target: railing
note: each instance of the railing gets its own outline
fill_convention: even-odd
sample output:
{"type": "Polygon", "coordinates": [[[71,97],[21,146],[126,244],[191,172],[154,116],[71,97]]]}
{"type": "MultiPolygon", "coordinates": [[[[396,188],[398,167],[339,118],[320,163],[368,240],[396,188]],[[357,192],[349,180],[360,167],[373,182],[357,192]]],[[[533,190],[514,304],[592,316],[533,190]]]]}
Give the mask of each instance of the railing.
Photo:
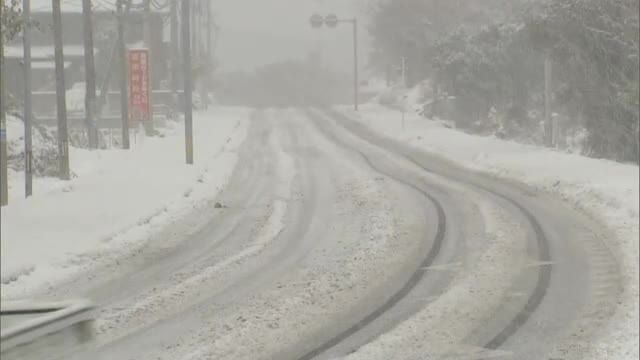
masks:
{"type": "MultiPolygon", "coordinates": [[[[40,91],[33,93],[33,102],[34,122],[44,125],[56,126],[57,122],[57,118],[52,114],[55,114],[55,91],[40,91]]],[[[119,113],[120,109],[120,97],[119,92],[110,91],[107,95],[106,103],[101,116],[100,114],[97,124],[98,128],[105,129],[116,129],[121,127],[122,121],[119,113]]],[[[177,92],[178,99],[173,99],[173,93],[169,90],[154,90],[152,94],[153,108],[154,115],[167,115],[171,113],[170,109],[174,107],[174,102],[177,102],[179,107],[182,107],[182,91],[177,92]]],[[[72,109],[68,111],[67,119],[69,127],[86,127],[84,111],[73,111],[72,109]]]]}
{"type": "Polygon", "coordinates": [[[0,316],[2,320],[0,330],[0,353],[3,360],[20,359],[26,360],[30,359],[55,358],[63,356],[73,349],[89,342],[93,336],[92,321],[94,317],[95,308],[91,302],[84,300],[51,303],[13,302],[4,302],[0,304],[0,316]]]}

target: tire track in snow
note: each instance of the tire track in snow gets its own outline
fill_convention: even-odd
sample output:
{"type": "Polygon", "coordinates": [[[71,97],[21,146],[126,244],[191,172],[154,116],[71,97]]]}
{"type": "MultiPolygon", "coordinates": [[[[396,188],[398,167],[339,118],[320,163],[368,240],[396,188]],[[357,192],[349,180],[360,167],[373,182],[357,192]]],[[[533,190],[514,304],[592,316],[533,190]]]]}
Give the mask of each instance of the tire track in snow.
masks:
{"type": "MultiPolygon", "coordinates": [[[[343,147],[353,151],[360,155],[367,164],[373,169],[407,186],[424,195],[435,206],[438,217],[437,229],[433,244],[423,260],[417,269],[410,277],[400,290],[393,294],[385,303],[358,322],[314,349],[308,352],[298,359],[303,360],[309,360],[323,353],[338,344],[345,339],[371,323],[394,306],[411,292],[415,287],[425,276],[434,262],[438,255],[445,237],[446,229],[446,215],[443,207],[437,199],[418,187],[398,177],[394,174],[385,172],[376,167],[369,157],[363,153],[343,143],[326,133],[321,127],[316,127],[322,132],[335,142],[343,147]]],[[[316,115],[308,110],[307,115],[315,121],[320,120],[316,115]]]]}
{"type": "MultiPolygon", "coordinates": [[[[498,349],[526,323],[542,302],[550,285],[552,266],[551,260],[552,258],[548,239],[539,222],[533,214],[518,202],[510,197],[481,184],[463,179],[455,179],[455,180],[467,185],[481,189],[506,201],[517,208],[525,217],[530,224],[535,234],[536,243],[538,250],[538,261],[546,264],[539,267],[538,276],[534,290],[530,295],[525,305],[509,322],[503,329],[490,340],[483,345],[486,349],[498,349]]],[[[403,151],[394,151],[387,146],[378,145],[370,138],[376,136],[369,132],[365,138],[362,134],[357,133],[351,128],[343,124],[354,122],[346,116],[334,110],[328,110],[324,113],[330,117],[340,120],[336,122],[353,135],[385,150],[401,156],[419,168],[429,173],[436,174],[441,176],[448,177],[447,174],[442,174],[417,159],[410,154],[403,151]]]]}

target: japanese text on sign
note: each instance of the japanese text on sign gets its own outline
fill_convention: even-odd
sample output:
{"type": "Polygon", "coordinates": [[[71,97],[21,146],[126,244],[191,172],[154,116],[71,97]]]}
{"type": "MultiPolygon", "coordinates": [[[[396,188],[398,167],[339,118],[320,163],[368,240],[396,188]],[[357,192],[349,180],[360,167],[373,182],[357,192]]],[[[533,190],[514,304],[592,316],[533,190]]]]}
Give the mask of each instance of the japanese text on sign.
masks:
{"type": "Polygon", "coordinates": [[[133,49],[128,51],[129,67],[129,90],[130,120],[135,123],[143,121],[147,121],[151,119],[151,109],[149,75],[149,49],[133,49]]]}

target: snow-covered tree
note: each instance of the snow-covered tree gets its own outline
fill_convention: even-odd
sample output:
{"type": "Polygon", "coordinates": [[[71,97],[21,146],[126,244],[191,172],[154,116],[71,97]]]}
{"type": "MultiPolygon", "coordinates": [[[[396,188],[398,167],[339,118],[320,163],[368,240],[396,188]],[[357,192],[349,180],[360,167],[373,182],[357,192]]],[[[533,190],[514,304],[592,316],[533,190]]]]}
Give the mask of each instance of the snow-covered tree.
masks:
{"type": "Polygon", "coordinates": [[[371,32],[375,51],[372,56],[374,68],[383,69],[390,63],[398,65],[401,56],[407,56],[409,65],[409,86],[430,78],[432,84],[456,97],[457,125],[480,131],[488,131],[494,122],[489,121],[489,111],[493,109],[493,116],[504,119],[501,131],[512,137],[525,136],[538,137],[540,118],[543,108],[544,73],[543,66],[545,57],[551,56],[553,68],[553,110],[568,120],[562,125],[576,130],[585,129],[587,134],[584,151],[589,155],[625,161],[638,162],[639,140],[638,91],[640,30],[638,26],[639,0],[531,0],[527,2],[492,0],[380,0],[371,9],[371,32]]]}
{"type": "Polygon", "coordinates": [[[3,37],[5,41],[13,38],[17,33],[21,31],[23,21],[19,5],[22,2],[18,0],[4,0],[0,9],[0,32],[3,37]]]}

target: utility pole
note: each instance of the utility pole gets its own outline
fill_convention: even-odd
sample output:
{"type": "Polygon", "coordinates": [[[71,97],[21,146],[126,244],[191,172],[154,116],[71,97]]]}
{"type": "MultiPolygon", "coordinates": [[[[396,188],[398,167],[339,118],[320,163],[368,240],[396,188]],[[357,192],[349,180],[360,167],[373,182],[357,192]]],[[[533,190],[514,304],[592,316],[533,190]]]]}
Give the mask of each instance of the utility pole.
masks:
{"type": "MultiPolygon", "coordinates": [[[[97,99],[96,114],[102,114],[102,111],[106,103],[109,89],[114,69],[114,66],[120,66],[119,57],[120,51],[118,37],[118,27],[120,20],[120,16],[118,12],[118,2],[121,0],[116,0],[116,34],[110,52],[110,60],[102,83],[98,86],[100,89],[100,93],[97,99]]],[[[131,1],[127,1],[124,13],[128,14],[130,9],[131,1]]]]}
{"type": "Polygon", "coordinates": [[[31,0],[23,0],[23,20],[24,24],[23,31],[23,55],[24,59],[23,63],[24,81],[24,133],[25,155],[25,197],[30,197],[32,194],[32,180],[33,176],[32,172],[33,166],[32,161],[32,91],[31,36],[30,24],[31,18],[31,0]]]}
{"type": "MultiPolygon", "coordinates": [[[[151,77],[149,80],[149,85],[151,92],[149,95],[149,98],[152,103],[153,99],[153,91],[155,84],[153,73],[153,60],[154,56],[152,44],[152,35],[151,20],[151,0],[144,0],[144,41],[145,47],[149,49],[150,58],[147,66],[151,67],[151,77]]],[[[153,115],[153,110],[151,106],[151,109],[148,120],[143,122],[145,132],[147,136],[152,136],[154,132],[153,115]]]]}
{"type": "Polygon", "coordinates": [[[98,147],[97,115],[96,90],[96,78],[94,52],[93,25],[92,16],[92,0],[82,0],[84,43],[85,80],[85,109],[86,123],[90,150],[98,147]]]}
{"type": "Polygon", "coordinates": [[[143,7],[144,12],[143,19],[144,23],[143,34],[143,38],[145,46],[150,49],[151,47],[151,0],[144,0],[143,7]]]}
{"type": "Polygon", "coordinates": [[[198,59],[199,54],[198,31],[198,21],[197,16],[199,13],[198,9],[199,7],[199,3],[197,0],[195,1],[192,0],[190,12],[190,24],[191,46],[193,53],[191,56],[196,59],[196,64],[198,59]]]}
{"type": "Polygon", "coordinates": [[[68,141],[67,115],[66,106],[66,92],[64,72],[64,61],[62,35],[61,0],[52,0],[53,23],[53,27],[55,54],[56,93],[57,105],[58,129],[58,146],[59,168],[59,177],[64,180],[70,180],[68,141]]]}
{"type": "Polygon", "coordinates": [[[170,84],[173,102],[174,112],[178,107],[178,78],[179,60],[178,55],[179,51],[178,42],[178,36],[179,32],[178,27],[178,1],[170,1],[170,28],[171,32],[170,35],[171,39],[170,50],[170,58],[171,62],[170,73],[170,84]]]}
{"type": "Polygon", "coordinates": [[[193,143],[192,102],[192,76],[191,53],[191,39],[190,22],[191,18],[190,3],[191,0],[182,0],[182,41],[183,63],[184,89],[185,123],[185,135],[186,157],[186,164],[193,164],[193,143]]]}
{"type": "Polygon", "coordinates": [[[207,0],[206,3],[207,25],[206,28],[207,30],[206,35],[206,41],[207,61],[210,68],[213,61],[213,47],[212,43],[213,35],[213,23],[211,7],[211,1],[207,0]]]}
{"type": "MultiPolygon", "coordinates": [[[[0,33],[0,206],[6,206],[8,203],[8,163],[7,154],[6,131],[6,126],[5,109],[6,107],[4,81],[5,78],[4,73],[5,68],[4,57],[4,35],[0,33]]],[[[0,9],[4,9],[4,0],[0,0],[0,9]]]]}
{"type": "Polygon", "coordinates": [[[118,38],[117,42],[118,52],[118,62],[120,66],[120,94],[122,143],[121,145],[123,149],[130,149],[129,123],[129,110],[128,83],[127,60],[127,56],[124,35],[124,19],[123,2],[124,0],[117,0],[117,26],[118,38]]]}
{"type": "Polygon", "coordinates": [[[206,59],[204,79],[205,83],[204,89],[205,95],[204,102],[205,110],[209,105],[209,96],[211,83],[212,79],[211,78],[213,66],[212,41],[212,31],[213,33],[212,25],[211,2],[210,0],[205,0],[206,4],[206,48],[206,53],[205,57],[206,59]]]}
{"type": "Polygon", "coordinates": [[[553,128],[552,124],[551,101],[551,86],[552,66],[551,57],[548,52],[545,57],[544,64],[545,97],[545,117],[544,132],[545,144],[550,147],[553,146],[553,128]]]}
{"type": "Polygon", "coordinates": [[[359,98],[358,94],[359,90],[359,85],[358,62],[358,19],[354,17],[353,22],[353,40],[354,62],[354,107],[355,111],[358,111],[359,103],[359,98]]]}
{"type": "MultiPolygon", "coordinates": [[[[402,58],[401,70],[402,82],[404,90],[405,92],[407,89],[407,74],[406,67],[407,59],[404,55],[402,58]]],[[[406,92],[403,96],[402,101],[402,128],[404,131],[405,127],[405,116],[406,108],[407,96],[406,92]]]]}

